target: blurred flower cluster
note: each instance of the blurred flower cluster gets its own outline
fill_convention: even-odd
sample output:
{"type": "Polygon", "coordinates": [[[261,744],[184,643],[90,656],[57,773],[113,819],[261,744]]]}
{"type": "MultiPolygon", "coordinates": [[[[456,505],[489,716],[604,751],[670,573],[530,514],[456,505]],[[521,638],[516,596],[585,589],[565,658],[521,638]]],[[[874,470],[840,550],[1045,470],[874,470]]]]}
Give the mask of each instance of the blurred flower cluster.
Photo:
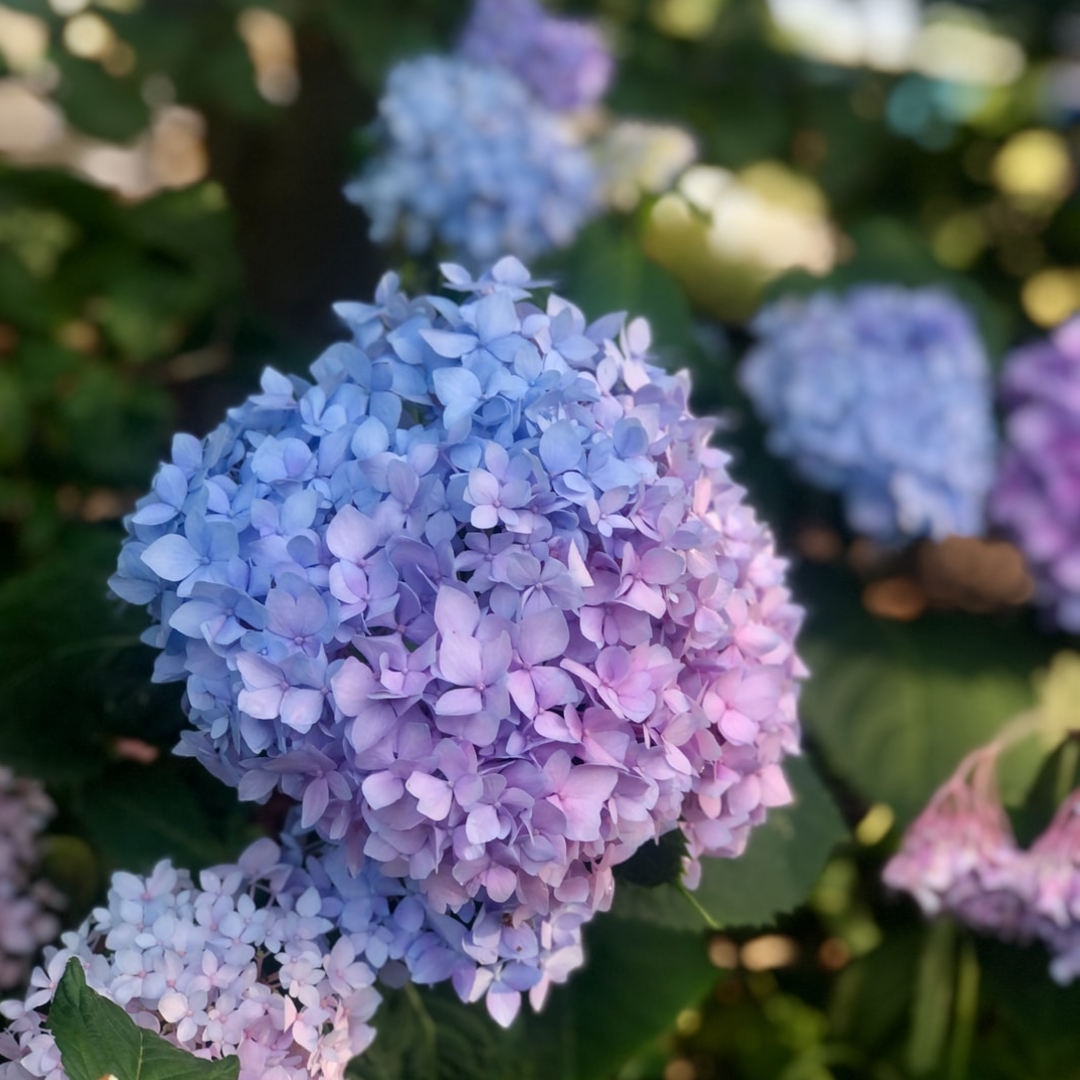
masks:
{"type": "Polygon", "coordinates": [[[1058,625],[1070,631],[1080,631],[1080,319],[1063,324],[1049,339],[1016,350],[1008,359],[1001,380],[1001,395],[1006,414],[1005,441],[991,503],[991,516],[1022,549],[1037,580],[1036,600],[1049,609],[1058,625]]]}
{"type": "Polygon", "coordinates": [[[571,243],[588,220],[606,206],[630,211],[645,192],[659,194],[696,155],[695,141],[682,127],[611,119],[598,107],[614,73],[614,59],[596,25],[548,14],[535,0],[477,0],[453,55],[404,60],[391,69],[370,136],[374,149],[364,169],[345,187],[346,196],[364,209],[371,221],[371,238],[380,243],[399,241],[412,253],[443,249],[474,269],[507,253],[526,259],[571,243]]]}
{"type": "Polygon", "coordinates": [[[889,543],[903,537],[979,534],[983,527],[983,504],[993,478],[995,444],[989,371],[983,347],[968,313],[948,295],[935,289],[909,290],[896,286],[869,285],[853,289],[843,298],[824,291],[806,299],[788,297],[766,308],[752,325],[760,340],[741,367],[741,383],[768,427],[768,445],[815,484],[841,494],[853,529],[889,543]]]}
{"type": "Polygon", "coordinates": [[[419,252],[437,245],[476,265],[510,252],[525,259],[570,242],[587,219],[599,209],[599,175],[568,112],[595,103],[607,88],[614,60],[596,29],[588,24],[547,15],[534,0],[478,0],[453,56],[428,56],[401,62],[391,70],[372,134],[379,148],[359,177],[346,186],[346,197],[362,206],[371,220],[371,237],[380,243],[399,238],[408,251],[419,252]]]}
{"type": "Polygon", "coordinates": [[[39,947],[54,937],[60,925],[52,911],[62,906],[62,899],[48,882],[39,877],[42,858],[41,833],[56,812],[52,802],[39,781],[18,777],[8,768],[0,767],[0,988],[7,989],[22,984],[39,947]]]}
{"type": "Polygon", "coordinates": [[[1050,825],[1027,850],[1019,846],[998,794],[994,769],[1003,744],[997,741],[968,755],[908,830],[898,853],[887,864],[883,877],[888,886],[911,894],[928,917],[948,912],[976,930],[1011,941],[1042,940],[1051,952],[1050,976],[1063,985],[1080,976],[1080,789],[1064,799],[1050,825]]]}
{"type": "Polygon", "coordinates": [[[346,187],[346,197],[362,206],[371,220],[371,238],[382,243],[399,238],[408,251],[420,252],[437,244],[470,261],[482,262],[510,250],[528,259],[551,247],[568,244],[596,207],[596,174],[589,157],[569,127],[530,95],[528,87],[507,70],[458,57],[429,56],[399,63],[390,73],[375,134],[382,147],[359,177],[346,187]]]}

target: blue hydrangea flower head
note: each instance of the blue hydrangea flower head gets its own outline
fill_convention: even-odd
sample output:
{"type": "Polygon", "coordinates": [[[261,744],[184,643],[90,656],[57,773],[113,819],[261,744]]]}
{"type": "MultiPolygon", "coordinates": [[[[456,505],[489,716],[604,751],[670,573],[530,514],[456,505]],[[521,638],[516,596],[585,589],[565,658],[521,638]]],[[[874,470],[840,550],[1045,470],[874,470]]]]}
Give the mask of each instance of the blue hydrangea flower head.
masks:
{"type": "Polygon", "coordinates": [[[390,72],[375,131],[381,147],[360,176],[344,189],[348,198],[363,207],[371,220],[371,238],[382,243],[398,237],[409,251],[422,251],[439,244],[462,259],[479,265],[509,251],[525,259],[569,242],[597,208],[597,176],[589,156],[561,121],[533,97],[523,83],[508,71],[462,59],[431,56],[400,63],[390,72]]]}
{"type": "Polygon", "coordinates": [[[478,63],[497,65],[513,73],[528,86],[537,99],[553,110],[566,110],[594,104],[603,96],[610,82],[614,66],[612,55],[596,27],[582,21],[548,15],[535,0],[477,0],[459,43],[460,54],[478,63]]]}
{"type": "Polygon", "coordinates": [[[686,879],[693,884],[703,855],[737,856],[766,811],[790,799],[780,762],[798,748],[797,691],[803,668],[793,647],[801,615],[785,587],[785,566],[710,442],[713,424],[690,416],[688,380],[650,364],[648,324],[612,314],[590,323],[571,302],[553,294],[542,299],[523,264],[507,257],[475,278],[458,265],[442,267],[450,295],[406,296],[389,274],[371,302],[336,306],[350,334],[315,360],[308,380],[267,370],[260,389],[202,442],[183,435],[132,516],[112,588],[153,616],[146,640],[160,649],[155,678],[184,681],[190,726],[179,747],[252,801],[280,791],[297,802],[298,826],[339,847],[354,873],[370,867],[409,898],[400,962],[417,982],[449,978],[466,1001],[484,997],[494,1017],[508,1023],[526,990],[534,1002],[581,961],[580,927],[613,899],[613,867],[668,830],[682,829],[687,845],[686,879]]]}
{"type": "Polygon", "coordinates": [[[904,536],[972,535],[983,531],[983,506],[993,476],[995,443],[987,359],[971,318],[959,303],[940,290],[873,285],[856,288],[843,297],[822,291],[807,299],[787,298],[766,308],[753,324],[759,340],[743,362],[739,380],[767,427],[770,450],[789,459],[812,484],[841,493],[849,521],[854,530],[890,543],[904,536]]]}

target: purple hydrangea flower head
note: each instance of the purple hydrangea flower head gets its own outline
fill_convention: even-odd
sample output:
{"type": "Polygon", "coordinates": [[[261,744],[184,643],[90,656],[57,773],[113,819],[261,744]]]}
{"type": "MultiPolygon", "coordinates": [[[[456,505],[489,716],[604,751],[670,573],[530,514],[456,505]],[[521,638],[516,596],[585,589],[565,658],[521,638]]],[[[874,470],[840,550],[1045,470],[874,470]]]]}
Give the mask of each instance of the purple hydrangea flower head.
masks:
{"type": "Polygon", "coordinates": [[[1018,349],[1007,360],[1001,382],[1001,397],[1006,412],[1004,445],[990,505],[991,518],[1009,533],[1024,553],[1036,581],[1036,596],[1064,629],[1080,631],[1080,319],[1072,319],[1044,341],[1018,349]]]}
{"type": "Polygon", "coordinates": [[[52,911],[62,905],[62,898],[39,874],[42,856],[41,833],[55,813],[55,808],[39,782],[15,776],[10,769],[0,767],[0,989],[8,989],[24,982],[38,949],[55,936],[60,925],[52,911]]]}
{"type": "Polygon", "coordinates": [[[938,290],[875,285],[856,288],[843,298],[823,291],[807,299],[788,298],[766,308],[753,323],[760,342],[748,355],[741,370],[741,383],[767,426],[769,447],[778,455],[791,458],[810,482],[841,494],[853,529],[890,543],[903,536],[971,535],[983,531],[983,503],[993,478],[994,437],[987,360],[970,316],[955,300],[938,290]]]}
{"type": "Polygon", "coordinates": [[[66,1078],[54,1038],[45,1026],[45,1010],[70,959],[80,960],[91,988],[124,1008],[138,1023],[199,1056],[214,1059],[237,1054],[241,1080],[311,1080],[341,1080],[349,1060],[368,1046],[375,1034],[369,1023],[380,1001],[366,953],[379,953],[371,926],[386,901],[358,902],[358,888],[350,883],[345,894],[334,886],[333,860],[287,861],[275,843],[260,839],[242,854],[237,864],[206,869],[197,878],[163,860],[145,877],[122,872],[113,876],[106,907],[95,909],[79,929],[62,934],[60,946],[46,947],[42,967],[35,968],[25,1000],[3,1002],[0,1011],[11,1023],[0,1039],[0,1052],[10,1063],[0,1067],[0,1075],[12,1078],[66,1078]]]}
{"type": "Polygon", "coordinates": [[[439,243],[461,259],[482,263],[506,251],[527,258],[569,242],[597,207],[597,176],[589,157],[562,121],[533,97],[518,77],[498,67],[482,66],[465,59],[430,56],[400,63],[390,72],[375,131],[381,148],[360,176],[346,187],[346,197],[362,206],[371,220],[371,238],[382,243],[398,237],[409,251],[421,251],[439,243]]]}
{"type": "Polygon", "coordinates": [[[649,326],[614,314],[590,323],[571,302],[552,294],[540,302],[525,267],[508,257],[475,279],[457,265],[442,268],[456,296],[406,296],[388,274],[372,303],[337,306],[351,334],[314,361],[311,381],[267,371],[261,388],[194,452],[187,446],[166,500],[158,483],[132,515],[113,590],[150,610],[158,680],[184,680],[191,726],[178,747],[252,800],[279,790],[299,803],[302,827],[341,847],[350,868],[397,881],[431,924],[439,951],[402,960],[418,982],[450,978],[467,1000],[485,995],[493,1015],[507,1021],[527,989],[537,1001],[580,960],[580,926],[612,901],[612,868],[646,843],[678,827],[686,837],[691,884],[702,855],[736,856],[769,808],[790,800],[780,762],[798,748],[797,688],[804,671],[792,644],[802,617],[785,586],[785,565],[709,441],[714,425],[687,412],[688,380],[649,363],[649,326]],[[214,527],[219,554],[191,541],[214,527]]]}
{"type": "Polygon", "coordinates": [[[477,63],[497,65],[515,74],[542,103],[554,110],[566,110],[594,104],[603,96],[611,80],[614,65],[611,53],[597,29],[585,22],[548,15],[535,0],[477,0],[459,43],[460,54],[477,63]]]}
{"type": "Polygon", "coordinates": [[[885,867],[882,877],[888,886],[911,894],[928,917],[949,912],[973,927],[1007,939],[1028,937],[1027,893],[1025,855],[1017,845],[996,788],[995,768],[1000,746],[993,743],[968,755],[906,832],[901,848],[885,867]]]}

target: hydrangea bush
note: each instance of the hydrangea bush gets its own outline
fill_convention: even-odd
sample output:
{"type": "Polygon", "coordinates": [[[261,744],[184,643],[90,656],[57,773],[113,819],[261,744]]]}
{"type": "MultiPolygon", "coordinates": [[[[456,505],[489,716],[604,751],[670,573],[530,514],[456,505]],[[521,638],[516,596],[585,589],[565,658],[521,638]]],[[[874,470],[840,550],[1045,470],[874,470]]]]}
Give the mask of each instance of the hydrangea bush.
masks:
{"type": "Polygon", "coordinates": [[[362,206],[371,221],[371,237],[379,243],[399,238],[408,251],[420,252],[438,243],[459,257],[481,264],[506,251],[527,258],[568,243],[597,208],[598,175],[577,134],[531,94],[528,87],[509,71],[460,57],[429,56],[399,63],[390,73],[373,134],[379,149],[359,177],[345,188],[346,197],[362,206]]]}
{"type": "Polygon", "coordinates": [[[824,291],[807,298],[786,298],[764,309],[752,326],[760,341],[745,358],[740,381],[768,428],[768,445],[775,454],[792,459],[796,469],[814,484],[841,494],[850,525],[858,532],[890,543],[906,536],[978,535],[984,527],[984,502],[993,477],[995,444],[989,374],[984,350],[970,316],[953,298],[940,290],[866,284],[841,297],[824,291]]]}
{"type": "Polygon", "coordinates": [[[39,876],[42,858],[42,832],[55,814],[53,803],[38,781],[16,776],[10,769],[0,766],[0,989],[8,989],[23,983],[38,949],[55,936],[60,925],[53,911],[62,906],[62,899],[54,888],[39,876]]]}
{"type": "Polygon", "coordinates": [[[374,867],[416,898],[456,957],[405,958],[409,973],[421,983],[451,977],[463,999],[486,997],[491,1014],[508,1023],[527,989],[537,1002],[580,961],[580,925],[612,902],[613,868],[646,843],[679,828],[686,841],[685,879],[693,885],[702,855],[737,856],[768,810],[791,798],[779,764],[799,744],[795,697],[803,668],[792,645],[801,617],[784,584],[785,565],[709,441],[714,425],[687,412],[688,381],[650,364],[648,324],[612,314],[590,324],[573,304],[553,294],[539,303],[525,267],[508,257],[475,280],[457,265],[442,268],[459,299],[405,296],[393,274],[382,279],[374,303],[336,306],[352,337],[331,347],[312,365],[312,382],[267,370],[261,389],[204,440],[182,435],[133,515],[112,588],[154,617],[145,639],[160,649],[154,678],[184,681],[191,725],[178,747],[251,800],[279,790],[301,804],[301,826],[342,847],[351,871],[374,867]]]}
{"type": "Polygon", "coordinates": [[[991,516],[1022,549],[1036,579],[1037,599],[1063,628],[1075,632],[1080,630],[1080,318],[1062,325],[1050,338],[1016,350],[1007,360],[999,388],[1005,412],[1005,441],[990,504],[991,516]]]}

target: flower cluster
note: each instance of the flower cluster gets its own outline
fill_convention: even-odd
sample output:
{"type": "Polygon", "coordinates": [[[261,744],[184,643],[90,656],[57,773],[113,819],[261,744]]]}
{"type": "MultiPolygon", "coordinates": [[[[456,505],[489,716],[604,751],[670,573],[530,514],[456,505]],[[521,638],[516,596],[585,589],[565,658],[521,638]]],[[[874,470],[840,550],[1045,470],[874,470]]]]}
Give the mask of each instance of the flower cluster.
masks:
{"type": "Polygon", "coordinates": [[[934,538],[980,533],[983,526],[983,504],[993,476],[994,437],[987,360],[971,320],[961,305],[939,290],[864,285],[842,298],[823,292],[806,299],[788,298],[767,308],[753,324],[761,342],[747,355],[740,381],[768,427],[768,444],[776,454],[790,458],[812,483],[842,493],[848,518],[854,530],[885,541],[926,534],[934,538]]]}
{"type": "Polygon", "coordinates": [[[527,259],[552,247],[566,245],[596,208],[597,177],[590,159],[571,129],[533,97],[526,85],[508,71],[461,58],[429,56],[400,63],[390,73],[374,133],[381,148],[360,176],[345,188],[346,197],[364,208],[371,221],[371,238],[382,243],[398,237],[409,251],[422,251],[439,242],[462,259],[484,262],[507,250],[527,259]]]}
{"type": "Polygon", "coordinates": [[[784,565],[709,441],[713,424],[687,413],[688,382],[648,364],[648,324],[613,314],[590,324],[572,304],[552,294],[539,306],[525,267],[507,257],[476,281],[458,266],[444,266],[447,283],[465,299],[403,295],[393,274],[383,279],[373,303],[336,306],[353,337],[328,349],[312,366],[313,383],[267,370],[261,389],[203,441],[182,435],[133,515],[112,588],[155,618],[145,640],[161,648],[154,677],[186,680],[185,704],[193,726],[179,746],[250,800],[281,790],[302,805],[302,826],[343,847],[353,871],[367,861],[421,899],[427,918],[455,921],[442,935],[471,962],[453,976],[464,998],[487,994],[489,1010],[506,1021],[525,989],[540,995],[580,960],[579,926],[612,900],[612,868],[642,845],[677,827],[686,835],[690,882],[700,855],[735,856],[768,809],[790,799],[779,762],[797,749],[796,684],[803,671],[792,645],[801,617],[784,584],[784,565]]]}
{"type": "Polygon", "coordinates": [[[114,874],[106,907],[96,909],[78,930],[62,934],[61,947],[47,947],[43,966],[35,970],[25,1002],[5,1001],[0,1010],[12,1023],[0,1039],[0,1052],[10,1061],[0,1069],[5,1080],[39,1077],[63,1080],[60,1053],[41,1010],[50,1002],[71,957],[82,961],[89,987],[123,1007],[138,1023],[199,1056],[215,1059],[236,1053],[240,1062],[240,1080],[310,1080],[341,1080],[348,1061],[370,1044],[375,1032],[368,1024],[380,1000],[366,955],[379,950],[369,926],[373,906],[364,881],[357,883],[330,857],[310,860],[307,869],[284,859],[278,845],[261,839],[242,853],[238,863],[201,872],[197,886],[188,873],[163,860],[145,877],[123,872],[114,874]]]}
{"type": "Polygon", "coordinates": [[[52,802],[38,781],[16,777],[10,769],[0,767],[0,988],[7,989],[21,984],[29,971],[33,956],[42,945],[54,937],[58,928],[57,918],[48,910],[58,908],[62,902],[55,890],[38,876],[41,859],[40,834],[55,812],[52,802]]]}
{"type": "Polygon", "coordinates": [[[908,830],[901,849],[884,869],[884,880],[890,887],[910,893],[928,917],[948,911],[975,928],[1011,939],[1025,934],[1024,902],[1017,889],[1020,881],[1015,872],[1020,852],[996,790],[995,763],[1000,748],[993,743],[968,755],[908,830]]]}
{"type": "Polygon", "coordinates": [[[913,895],[927,917],[947,911],[975,929],[1011,941],[1043,940],[1052,954],[1050,975],[1064,985],[1080,975],[1080,789],[1064,800],[1049,828],[1026,850],[1019,848],[997,793],[994,772],[1000,744],[990,744],[967,756],[909,829],[899,852],[886,865],[883,876],[886,885],[913,895]]]}
{"type": "Polygon", "coordinates": [[[1023,551],[1036,578],[1037,600],[1053,612],[1058,623],[1067,630],[1080,632],[1080,318],[1061,326],[1048,340],[1017,350],[1008,360],[1001,381],[1001,394],[1006,412],[1006,439],[990,504],[990,517],[1007,531],[1023,551]]]}
{"type": "Polygon", "coordinates": [[[596,27],[584,22],[547,15],[535,0],[477,0],[459,43],[459,54],[476,63],[496,65],[517,75],[539,101],[551,109],[561,111],[595,104],[607,90],[613,71],[613,58],[596,27]]]}

